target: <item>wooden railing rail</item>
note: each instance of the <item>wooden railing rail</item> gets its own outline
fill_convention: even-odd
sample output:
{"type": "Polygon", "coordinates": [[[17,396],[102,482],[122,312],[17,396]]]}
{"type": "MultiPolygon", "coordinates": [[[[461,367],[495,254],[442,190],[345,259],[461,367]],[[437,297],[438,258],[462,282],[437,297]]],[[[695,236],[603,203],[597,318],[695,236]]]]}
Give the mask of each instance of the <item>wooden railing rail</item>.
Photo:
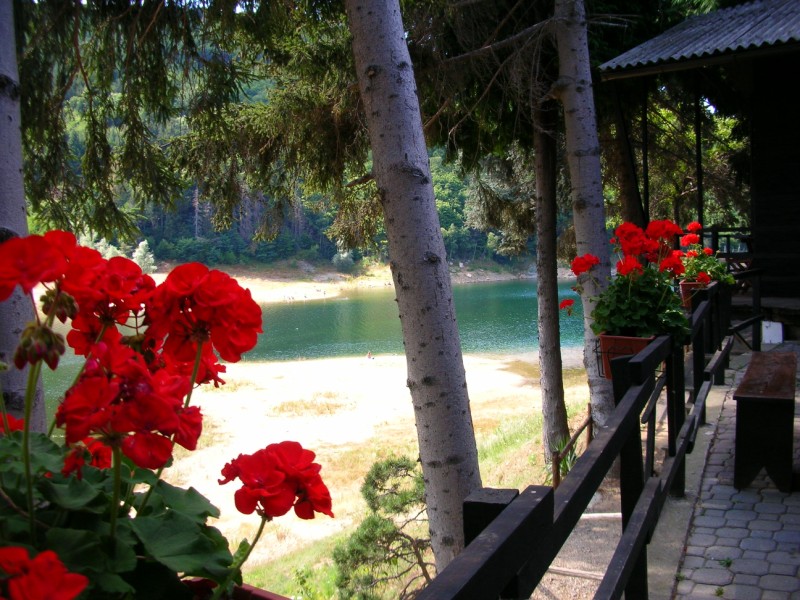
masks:
{"type": "Polygon", "coordinates": [[[692,450],[699,426],[704,423],[706,399],[714,383],[724,371],[734,337],[728,333],[725,308],[718,306],[727,300],[723,290],[714,284],[694,301],[690,336],[678,342],[669,336],[660,336],[637,355],[616,358],[611,361],[616,409],[558,487],[531,486],[518,495],[517,490],[482,490],[465,503],[465,519],[468,514],[482,514],[488,525],[464,522],[468,545],[419,595],[418,600],[529,598],[574,528],[618,456],[620,461],[620,498],[623,533],[595,597],[599,599],[647,598],[647,545],[668,495],[683,495],[685,484],[685,455],[692,450]],[[662,395],[666,397],[667,456],[655,474],[656,401],[662,395]],[[692,376],[688,390],[685,383],[685,344],[692,345],[692,376]],[[641,424],[647,424],[647,435],[643,451],[641,424]],[[493,491],[491,505],[481,500],[493,491]],[[692,410],[687,414],[687,396],[692,410]]]}
{"type": "Polygon", "coordinates": [[[560,451],[556,450],[551,453],[551,466],[552,484],[555,490],[560,485],[561,479],[561,463],[569,454],[574,448],[581,434],[586,430],[586,448],[592,442],[593,436],[593,424],[591,403],[587,404],[587,416],[560,451]]]}

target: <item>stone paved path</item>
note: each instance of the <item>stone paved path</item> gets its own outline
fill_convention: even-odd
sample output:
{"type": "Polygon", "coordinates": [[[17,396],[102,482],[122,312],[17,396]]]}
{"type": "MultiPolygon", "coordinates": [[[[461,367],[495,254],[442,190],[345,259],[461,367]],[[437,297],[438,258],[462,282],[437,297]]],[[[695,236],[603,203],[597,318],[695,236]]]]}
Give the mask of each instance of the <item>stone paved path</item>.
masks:
{"type": "MultiPolygon", "coordinates": [[[[800,491],[789,494],[780,492],[763,470],[748,488],[739,491],[733,487],[735,418],[736,404],[732,399],[733,386],[725,398],[703,475],[700,494],[696,504],[687,539],[685,553],[678,571],[674,598],[679,600],[695,598],[719,598],[745,600],[800,599],[800,491]]],[[[795,469],[798,464],[800,409],[800,402],[795,403],[795,469]]],[[[744,372],[741,368],[736,374],[739,379],[744,372]]]]}

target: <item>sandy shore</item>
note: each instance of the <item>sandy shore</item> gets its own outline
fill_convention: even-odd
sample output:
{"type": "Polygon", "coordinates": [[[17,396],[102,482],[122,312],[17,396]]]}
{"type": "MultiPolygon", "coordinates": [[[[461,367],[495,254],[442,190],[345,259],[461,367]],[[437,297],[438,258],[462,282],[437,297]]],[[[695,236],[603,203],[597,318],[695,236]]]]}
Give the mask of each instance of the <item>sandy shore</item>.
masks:
{"type": "MultiPolygon", "coordinates": [[[[233,504],[234,484],[218,485],[221,467],[241,453],[252,453],[270,443],[293,439],[317,454],[324,478],[331,491],[336,519],[324,517],[305,522],[290,514],[271,523],[250,561],[251,565],[277,557],[296,548],[352,527],[362,518],[364,507],[358,490],[369,465],[392,452],[415,455],[416,437],[413,409],[406,383],[406,367],[403,355],[377,355],[371,359],[364,357],[274,362],[242,362],[227,366],[226,384],[218,389],[204,387],[195,392],[192,403],[200,406],[204,416],[204,432],[196,452],[179,451],[174,466],[165,473],[167,480],[180,485],[192,485],[221,510],[221,517],[215,524],[235,545],[243,537],[251,538],[258,524],[258,517],[240,515],[233,504]]],[[[540,411],[538,382],[520,373],[519,364],[538,365],[538,355],[533,352],[524,355],[504,356],[466,355],[465,366],[476,436],[493,431],[506,420],[540,411]]],[[[308,282],[275,277],[233,273],[242,286],[249,289],[258,303],[287,302],[335,296],[355,287],[392,286],[388,270],[353,280],[335,273],[314,273],[308,282]]],[[[582,368],[582,349],[575,348],[563,352],[565,368],[582,368]]],[[[509,273],[501,277],[484,273],[467,277],[465,273],[454,282],[514,278],[509,273]]],[[[580,385],[568,390],[568,400],[588,394],[580,385]]]]}
{"type": "MultiPolygon", "coordinates": [[[[373,267],[365,274],[356,277],[316,267],[308,263],[300,262],[294,270],[268,268],[263,274],[250,270],[224,269],[235,277],[242,287],[249,289],[254,299],[259,303],[291,302],[335,297],[345,294],[349,289],[393,287],[389,266],[373,267]]],[[[454,285],[473,283],[522,279],[534,279],[530,274],[451,267],[451,280],[454,285]]],[[[572,278],[568,269],[559,269],[558,276],[560,280],[572,278]]],[[[158,284],[166,277],[166,272],[160,272],[152,275],[158,284]]]]}
{"type": "MultiPolygon", "coordinates": [[[[370,464],[392,452],[413,455],[416,439],[412,402],[406,386],[405,357],[397,355],[378,355],[371,359],[364,357],[281,362],[229,364],[225,387],[199,389],[192,400],[204,413],[204,431],[199,448],[193,453],[182,452],[166,476],[170,482],[195,487],[221,509],[222,516],[215,525],[233,542],[253,534],[259,518],[238,513],[233,503],[234,484],[220,486],[217,482],[223,464],[242,453],[251,453],[271,443],[292,439],[315,451],[333,498],[335,519],[324,517],[305,522],[290,514],[271,523],[251,562],[267,561],[302,545],[352,527],[363,515],[363,504],[358,489],[370,464]]],[[[465,363],[473,420],[477,434],[494,431],[503,422],[541,409],[538,383],[509,369],[513,361],[539,362],[535,353],[522,356],[465,356],[465,363]]],[[[564,352],[565,367],[581,367],[581,349],[564,352]]],[[[580,389],[569,389],[569,397],[587,393],[580,389]]]]}

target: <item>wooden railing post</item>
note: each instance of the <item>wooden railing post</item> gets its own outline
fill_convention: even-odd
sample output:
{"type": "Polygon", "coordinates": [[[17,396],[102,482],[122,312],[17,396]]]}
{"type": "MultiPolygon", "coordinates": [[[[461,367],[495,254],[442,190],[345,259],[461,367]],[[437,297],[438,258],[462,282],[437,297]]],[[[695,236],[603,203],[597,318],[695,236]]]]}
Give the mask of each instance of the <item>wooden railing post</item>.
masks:
{"type": "MultiPolygon", "coordinates": [[[[672,349],[666,361],[666,368],[668,443],[668,456],[677,456],[677,436],[686,419],[685,405],[684,362],[682,341],[676,341],[673,337],[671,341],[672,349]]],[[[681,460],[670,491],[673,496],[682,497],[685,493],[685,461],[681,460]]]]}
{"type": "Polygon", "coordinates": [[[695,312],[693,312],[691,322],[693,330],[691,343],[692,347],[692,384],[694,392],[691,402],[695,401],[696,394],[703,382],[703,373],[705,365],[705,358],[706,348],[704,331],[707,323],[704,319],[699,325],[695,323],[694,318],[695,312]],[[699,327],[699,331],[694,331],[695,327],[699,327]]]}
{"type": "MultiPolygon", "coordinates": [[[[515,489],[504,489],[482,488],[471,493],[464,501],[463,510],[465,546],[473,542],[519,495],[519,491],[515,489]]],[[[508,584],[500,598],[517,598],[516,591],[519,587],[518,577],[514,577],[508,584]]]]}
{"type": "MultiPolygon", "coordinates": [[[[761,275],[759,271],[752,279],[753,311],[754,315],[761,315],[761,275]]],[[[760,319],[753,323],[752,332],[753,351],[761,351],[761,329],[762,325],[760,319]]]]}
{"type": "MultiPolygon", "coordinates": [[[[620,451],[620,502],[623,532],[627,526],[634,512],[635,507],[644,488],[644,472],[643,468],[641,432],[638,423],[632,430],[620,451]]],[[[648,599],[647,564],[647,547],[643,547],[631,574],[625,589],[626,598],[648,599]]],[[[611,360],[612,380],[615,404],[619,404],[632,384],[642,382],[633,382],[628,364],[631,357],[625,356],[611,360]]]]}
{"type": "MultiPolygon", "coordinates": [[[[726,336],[731,324],[732,290],[730,285],[725,284],[720,286],[717,296],[717,302],[720,326],[720,349],[726,336]]],[[[729,353],[726,353],[722,368],[717,372],[713,383],[717,385],[722,385],[725,381],[725,375],[724,371],[729,365],[729,353]]]]}

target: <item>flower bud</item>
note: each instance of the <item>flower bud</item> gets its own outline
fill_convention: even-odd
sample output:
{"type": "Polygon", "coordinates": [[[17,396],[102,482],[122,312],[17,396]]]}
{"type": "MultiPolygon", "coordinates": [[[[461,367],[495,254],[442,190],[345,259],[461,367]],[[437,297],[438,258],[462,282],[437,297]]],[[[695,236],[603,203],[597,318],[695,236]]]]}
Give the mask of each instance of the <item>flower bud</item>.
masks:
{"type": "Polygon", "coordinates": [[[65,351],[66,347],[63,336],[55,332],[49,327],[35,323],[30,323],[23,331],[20,342],[14,356],[14,363],[18,369],[22,369],[26,363],[35,364],[42,359],[53,371],[57,367],[60,357],[65,351]]]}
{"type": "Polygon", "coordinates": [[[43,312],[48,315],[53,314],[60,322],[65,323],[67,319],[72,319],[78,314],[78,306],[76,301],[70,294],[60,291],[49,289],[40,298],[42,305],[43,312]]]}

